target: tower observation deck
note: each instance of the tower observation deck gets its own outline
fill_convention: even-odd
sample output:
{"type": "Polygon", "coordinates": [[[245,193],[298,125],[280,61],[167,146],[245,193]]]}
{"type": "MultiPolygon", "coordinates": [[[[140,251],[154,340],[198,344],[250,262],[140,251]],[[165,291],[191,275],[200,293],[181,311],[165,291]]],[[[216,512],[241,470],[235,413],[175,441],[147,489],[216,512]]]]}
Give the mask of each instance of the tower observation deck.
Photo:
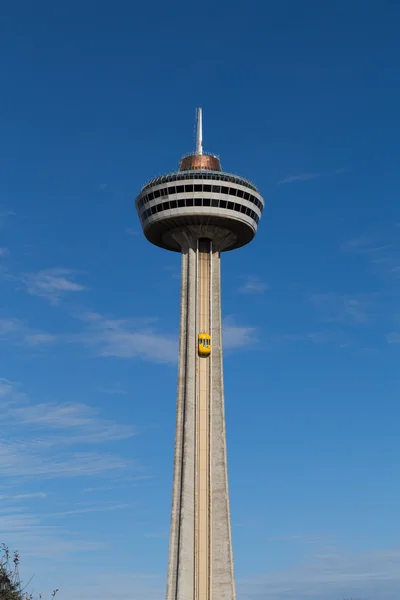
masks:
{"type": "Polygon", "coordinates": [[[197,120],[196,151],[182,158],[177,172],[157,177],[144,186],[136,199],[136,207],[146,238],[156,246],[182,253],[179,358],[172,511],[168,571],[167,600],[235,600],[235,595],[227,468],[222,354],[220,253],[238,248],[250,242],[255,235],[264,207],[264,200],[254,185],[246,179],[223,172],[218,156],[203,152],[202,111],[198,109],[197,120]]]}

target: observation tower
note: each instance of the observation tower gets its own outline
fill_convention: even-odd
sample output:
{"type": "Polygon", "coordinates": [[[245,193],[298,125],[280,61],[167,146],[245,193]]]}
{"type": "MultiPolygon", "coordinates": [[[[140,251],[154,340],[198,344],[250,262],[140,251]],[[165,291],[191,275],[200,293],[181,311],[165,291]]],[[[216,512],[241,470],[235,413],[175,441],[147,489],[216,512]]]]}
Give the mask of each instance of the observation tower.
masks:
{"type": "Polygon", "coordinates": [[[196,152],[181,158],[178,171],[155,178],[144,186],[136,199],[136,207],[145,237],[160,248],[182,253],[180,315],[180,332],[175,449],[167,592],[167,600],[235,600],[235,593],[227,470],[221,323],[221,293],[220,262],[221,252],[239,248],[254,239],[265,203],[256,187],[248,180],[222,171],[219,157],[203,152],[202,109],[197,110],[196,152]]]}

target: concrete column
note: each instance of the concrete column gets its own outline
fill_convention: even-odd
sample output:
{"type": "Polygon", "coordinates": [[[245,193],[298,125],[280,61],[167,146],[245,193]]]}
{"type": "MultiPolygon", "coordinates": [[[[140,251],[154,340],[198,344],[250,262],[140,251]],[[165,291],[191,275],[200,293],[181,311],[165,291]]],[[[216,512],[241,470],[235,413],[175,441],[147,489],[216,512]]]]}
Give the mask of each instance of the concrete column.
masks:
{"type": "Polygon", "coordinates": [[[212,256],[212,282],[211,286],[212,292],[211,302],[212,316],[211,392],[212,401],[211,426],[211,516],[212,544],[211,596],[212,600],[235,600],[236,595],[235,590],[230,515],[227,465],[223,370],[221,299],[220,254],[218,247],[214,244],[212,256]]]}
{"type": "Polygon", "coordinates": [[[167,594],[167,600],[235,600],[227,475],[223,383],[220,292],[220,256],[217,239],[206,242],[197,238],[191,230],[176,232],[176,238],[182,249],[181,309],[178,379],[177,418],[175,448],[173,492],[167,594]],[[198,336],[200,332],[211,333],[211,354],[207,357],[200,357],[198,353],[198,336]]]}

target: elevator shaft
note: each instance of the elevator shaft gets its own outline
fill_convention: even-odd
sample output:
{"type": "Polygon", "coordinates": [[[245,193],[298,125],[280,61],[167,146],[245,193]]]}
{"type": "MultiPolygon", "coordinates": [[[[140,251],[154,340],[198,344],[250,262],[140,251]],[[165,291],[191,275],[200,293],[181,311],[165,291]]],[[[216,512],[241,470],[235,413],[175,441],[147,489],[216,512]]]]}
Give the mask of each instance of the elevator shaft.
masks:
{"type": "MultiPolygon", "coordinates": [[[[196,504],[195,527],[196,549],[195,555],[196,561],[195,567],[196,571],[196,600],[210,600],[210,542],[211,538],[210,531],[210,419],[211,390],[210,381],[210,367],[211,355],[203,356],[197,353],[196,364],[196,447],[196,504]]],[[[198,243],[197,260],[197,312],[198,334],[211,332],[211,241],[206,239],[200,239],[198,243]]]]}

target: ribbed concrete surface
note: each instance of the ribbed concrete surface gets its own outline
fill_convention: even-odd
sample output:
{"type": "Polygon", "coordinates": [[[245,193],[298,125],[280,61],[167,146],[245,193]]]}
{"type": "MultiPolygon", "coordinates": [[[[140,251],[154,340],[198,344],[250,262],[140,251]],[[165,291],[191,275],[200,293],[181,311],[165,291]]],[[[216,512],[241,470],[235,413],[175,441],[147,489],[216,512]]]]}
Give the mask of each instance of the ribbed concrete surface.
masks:
{"type": "Polygon", "coordinates": [[[196,231],[191,228],[176,233],[176,240],[182,248],[181,312],[178,380],[177,417],[175,448],[173,493],[167,595],[167,600],[235,600],[227,472],[223,382],[220,286],[220,252],[227,241],[226,232],[213,230],[212,239],[208,244],[198,243],[196,231]],[[210,327],[212,349],[209,358],[199,357],[197,349],[197,334],[210,327]]]}

